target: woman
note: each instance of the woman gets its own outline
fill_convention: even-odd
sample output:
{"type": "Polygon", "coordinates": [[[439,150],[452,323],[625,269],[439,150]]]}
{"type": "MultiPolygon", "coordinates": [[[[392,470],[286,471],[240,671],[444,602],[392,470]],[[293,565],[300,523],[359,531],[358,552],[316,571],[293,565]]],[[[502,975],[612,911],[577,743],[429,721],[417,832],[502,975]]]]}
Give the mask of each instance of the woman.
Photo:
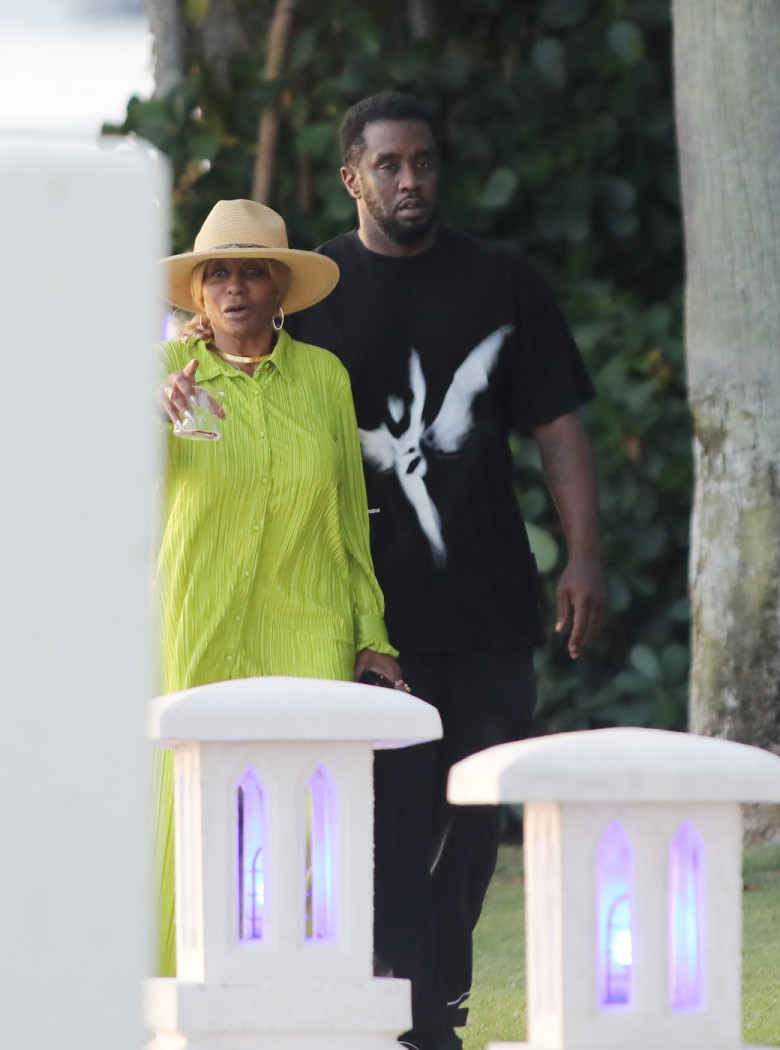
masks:
{"type": "MultiPolygon", "coordinates": [[[[160,344],[167,376],[159,388],[159,401],[172,422],[183,417],[199,389],[215,396],[214,411],[223,418],[220,440],[211,442],[168,436],[165,523],[157,571],[161,607],[163,692],[170,692],[215,681],[264,675],[287,675],[348,680],[372,671],[398,684],[402,676],[383,624],[383,597],[374,576],[368,544],[368,517],[359,443],[348,378],[341,363],[325,350],[294,341],[283,329],[284,315],[324,299],[338,281],[338,266],[318,254],[289,249],[283,219],[270,209],[252,201],[219,201],[206,220],[191,252],[165,259],[171,303],[194,314],[181,339],[160,344]]],[[[160,974],[174,975],[172,779],[170,752],[162,753],[159,788],[160,974]]]]}

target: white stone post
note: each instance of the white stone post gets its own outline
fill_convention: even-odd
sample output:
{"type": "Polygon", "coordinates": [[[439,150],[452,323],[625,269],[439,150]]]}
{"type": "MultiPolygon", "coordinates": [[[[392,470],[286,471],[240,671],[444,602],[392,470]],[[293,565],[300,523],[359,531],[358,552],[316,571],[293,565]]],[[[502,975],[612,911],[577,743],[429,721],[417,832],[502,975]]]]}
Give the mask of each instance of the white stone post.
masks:
{"type": "Polygon", "coordinates": [[[760,749],[719,739],[648,729],[622,728],[562,734],[498,746],[463,760],[451,770],[448,792],[451,802],[465,804],[524,803],[524,845],[528,1043],[490,1044],[532,1050],[742,1050],[741,957],[742,828],[739,803],[780,801],[780,757],[760,749]]]}
{"type": "Polygon", "coordinates": [[[174,746],[176,874],[177,977],[148,981],[146,1017],[154,1036],[149,1050],[263,1048],[278,1050],[397,1050],[396,1036],[411,1027],[409,984],[405,981],[373,977],[373,746],[402,746],[439,738],[442,726],[436,708],[404,693],[346,682],[270,677],[221,682],[157,698],[150,706],[149,737],[159,746],[174,746]]]}
{"type": "Polygon", "coordinates": [[[151,505],[156,463],[150,392],[154,381],[151,344],[161,330],[160,291],[152,263],[167,251],[167,168],[142,146],[52,137],[0,135],[0,290],[3,362],[0,383],[0,643],[2,679],[0,710],[0,999],[0,1045],[5,1048],[137,1050],[142,1041],[141,988],[149,957],[147,760],[143,716],[149,686],[151,505]]]}

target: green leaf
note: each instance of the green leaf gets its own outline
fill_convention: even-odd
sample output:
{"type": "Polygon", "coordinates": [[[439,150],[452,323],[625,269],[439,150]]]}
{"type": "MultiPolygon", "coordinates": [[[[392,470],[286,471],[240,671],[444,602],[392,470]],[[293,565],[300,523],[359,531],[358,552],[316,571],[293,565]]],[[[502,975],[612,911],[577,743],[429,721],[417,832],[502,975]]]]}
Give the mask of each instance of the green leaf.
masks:
{"type": "Polygon", "coordinates": [[[578,324],[574,329],[573,333],[576,341],[581,351],[586,352],[590,350],[598,344],[611,330],[611,323],[607,321],[600,321],[596,320],[589,323],[578,324]]]}
{"type": "Polygon", "coordinates": [[[632,600],[632,595],[630,589],[624,580],[613,571],[607,571],[607,586],[608,604],[611,612],[615,614],[623,612],[631,606],[632,600]]]}
{"type": "Polygon", "coordinates": [[[599,198],[604,205],[610,208],[626,210],[634,208],[637,200],[637,192],[635,187],[628,179],[614,176],[605,176],[598,181],[599,198]]]}
{"type": "Polygon", "coordinates": [[[645,677],[655,681],[661,678],[663,673],[661,664],[655,652],[648,646],[644,644],[640,644],[633,647],[630,652],[629,657],[631,665],[645,677]]]}
{"type": "Polygon", "coordinates": [[[436,65],[434,71],[435,82],[443,88],[455,89],[464,85],[472,69],[472,62],[468,55],[461,52],[451,52],[443,56],[436,65]]]}
{"type": "Polygon", "coordinates": [[[653,700],[653,707],[651,724],[655,727],[665,729],[684,729],[684,722],[681,713],[685,711],[685,692],[664,688],[656,691],[653,700]],[[682,696],[683,703],[679,702],[682,696]]]}
{"type": "Polygon", "coordinates": [[[641,125],[643,131],[652,139],[664,140],[674,133],[674,119],[672,110],[667,106],[657,106],[650,109],[644,114],[641,125]]]}
{"type": "Polygon", "coordinates": [[[425,71],[427,63],[420,52],[408,51],[392,56],[386,63],[386,69],[392,79],[402,84],[410,83],[422,75],[425,71]]]}
{"type": "Polygon", "coordinates": [[[678,680],[687,679],[690,661],[688,647],[675,643],[667,646],[661,651],[661,661],[666,677],[672,680],[678,680]]]}
{"type": "Polygon", "coordinates": [[[639,215],[635,212],[627,212],[616,210],[610,210],[605,213],[605,222],[610,232],[615,238],[622,239],[628,238],[634,236],[638,231],[640,224],[639,215]]]}
{"type": "Polygon", "coordinates": [[[582,244],[587,240],[591,228],[588,214],[584,211],[563,208],[557,211],[550,210],[540,213],[538,220],[539,231],[545,239],[550,240],[566,239],[573,244],[582,244]]]}
{"type": "Polygon", "coordinates": [[[533,46],[531,53],[532,61],[535,67],[546,77],[561,88],[565,87],[566,81],[566,49],[563,41],[556,37],[544,37],[537,41],[533,46]]]}
{"type": "Polygon", "coordinates": [[[220,138],[216,135],[205,131],[201,131],[189,137],[189,144],[191,156],[205,160],[212,160],[218,155],[222,144],[220,138]]]}
{"type": "Polygon", "coordinates": [[[529,487],[523,488],[516,485],[518,500],[520,504],[524,519],[527,521],[533,521],[540,517],[548,506],[548,499],[546,494],[546,490],[541,487],[529,487]]]}
{"type": "Polygon", "coordinates": [[[314,55],[318,40],[317,26],[310,26],[297,34],[290,52],[289,66],[292,71],[296,71],[308,64],[314,55]]]}
{"type": "Polygon", "coordinates": [[[638,693],[643,694],[647,689],[647,681],[646,676],[634,670],[623,670],[614,677],[613,683],[617,697],[633,696],[638,693]]]}
{"type": "Polygon", "coordinates": [[[506,206],[512,198],[517,188],[519,180],[517,175],[511,168],[502,167],[497,169],[492,173],[484,187],[478,201],[479,206],[486,210],[497,210],[506,206]]]}
{"type": "Polygon", "coordinates": [[[551,571],[558,564],[559,550],[556,541],[546,530],[531,522],[526,522],[526,528],[532,552],[536,560],[539,572],[543,574],[551,571]]]}
{"type": "Polygon", "coordinates": [[[209,0],[185,0],[184,9],[186,20],[192,25],[199,25],[205,19],[209,5],[209,0]]]}
{"type": "Polygon", "coordinates": [[[642,699],[637,699],[630,702],[617,705],[610,709],[611,721],[617,726],[631,726],[644,727],[649,724],[653,708],[651,701],[642,699]]]}
{"type": "Polygon", "coordinates": [[[640,61],[645,55],[645,49],[642,35],[635,23],[627,21],[620,21],[612,24],[607,33],[607,40],[610,50],[626,65],[633,65],[640,61]]]}
{"type": "Polygon", "coordinates": [[[296,143],[299,150],[304,153],[317,157],[327,156],[333,148],[337,131],[337,124],[332,121],[321,121],[308,124],[299,130],[296,137],[296,143]]]}
{"type": "Polygon", "coordinates": [[[687,595],[679,598],[669,606],[669,615],[671,619],[679,623],[688,623],[690,619],[690,602],[687,595]]]}
{"type": "Polygon", "coordinates": [[[570,28],[580,23],[589,12],[591,5],[591,0],[546,0],[541,9],[540,15],[542,23],[551,28],[570,28]]]}

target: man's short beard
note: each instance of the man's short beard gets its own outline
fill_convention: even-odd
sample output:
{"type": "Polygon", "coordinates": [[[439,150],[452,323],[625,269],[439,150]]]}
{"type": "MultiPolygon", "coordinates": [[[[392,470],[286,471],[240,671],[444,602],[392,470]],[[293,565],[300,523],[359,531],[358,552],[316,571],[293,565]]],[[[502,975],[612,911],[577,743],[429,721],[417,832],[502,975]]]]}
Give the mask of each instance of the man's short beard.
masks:
{"type": "Polygon", "coordinates": [[[435,223],[435,214],[433,212],[423,220],[415,224],[403,224],[392,218],[383,217],[375,220],[384,234],[395,243],[405,246],[413,245],[425,239],[429,234],[435,223]]]}
{"type": "Polygon", "coordinates": [[[398,222],[395,218],[387,216],[380,208],[376,207],[373,198],[363,195],[369,213],[378,227],[387,238],[397,244],[404,246],[416,244],[423,240],[429,235],[436,223],[435,209],[425,218],[416,223],[407,224],[398,222]]]}

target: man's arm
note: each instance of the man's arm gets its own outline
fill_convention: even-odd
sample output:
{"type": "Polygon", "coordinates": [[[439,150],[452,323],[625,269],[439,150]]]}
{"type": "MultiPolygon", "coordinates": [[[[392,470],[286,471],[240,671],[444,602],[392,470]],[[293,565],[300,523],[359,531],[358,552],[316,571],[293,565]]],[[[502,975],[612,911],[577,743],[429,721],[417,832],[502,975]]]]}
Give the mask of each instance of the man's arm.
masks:
{"type": "Polygon", "coordinates": [[[606,616],[606,588],[600,560],[597,483],[596,474],[590,443],[579,416],[575,413],[569,413],[534,429],[533,436],[539,448],[544,476],[564,528],[568,550],[568,562],[558,583],[556,632],[564,629],[573,610],[573,624],[568,646],[570,657],[575,658],[600,636],[606,616]]]}

